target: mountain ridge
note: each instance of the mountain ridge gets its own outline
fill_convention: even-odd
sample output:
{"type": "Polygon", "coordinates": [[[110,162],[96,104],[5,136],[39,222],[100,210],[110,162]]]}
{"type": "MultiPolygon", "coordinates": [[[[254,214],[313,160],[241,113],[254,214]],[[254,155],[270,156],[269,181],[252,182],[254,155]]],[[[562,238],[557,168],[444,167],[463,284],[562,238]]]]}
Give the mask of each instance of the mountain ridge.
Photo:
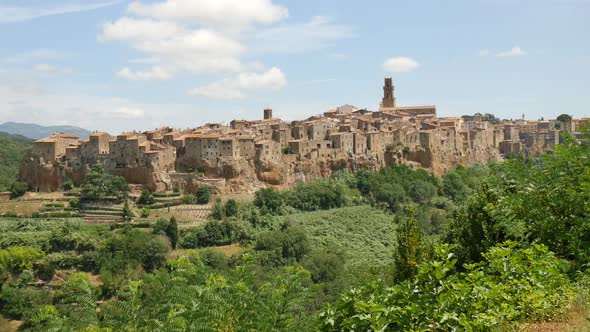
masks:
{"type": "Polygon", "coordinates": [[[38,125],[40,124],[30,123],[6,122],[0,125],[0,132],[19,135],[32,139],[38,139],[46,137],[58,132],[62,132],[76,134],[81,139],[87,138],[92,132],[88,130],[80,127],[66,125],[46,126],[38,125]]]}

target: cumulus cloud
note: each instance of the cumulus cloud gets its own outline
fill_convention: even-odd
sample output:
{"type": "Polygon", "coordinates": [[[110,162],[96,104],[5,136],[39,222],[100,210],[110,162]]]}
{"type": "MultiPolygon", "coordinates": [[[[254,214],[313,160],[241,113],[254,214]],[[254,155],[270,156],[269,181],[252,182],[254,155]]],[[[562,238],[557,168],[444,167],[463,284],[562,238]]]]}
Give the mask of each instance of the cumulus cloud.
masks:
{"type": "Polygon", "coordinates": [[[206,28],[190,29],[178,23],[144,18],[140,19],[123,17],[113,22],[108,22],[103,25],[102,32],[97,38],[101,41],[128,41],[133,49],[146,53],[153,64],[158,65],[149,70],[133,72],[128,68],[120,69],[116,76],[133,80],[159,80],[171,78],[176,72],[183,71],[198,73],[202,72],[217,73],[240,72],[244,67],[239,58],[245,47],[238,40],[214,30],[206,28]]]}
{"type": "Polygon", "coordinates": [[[104,42],[123,42],[143,54],[115,73],[117,77],[131,81],[169,80],[181,73],[190,75],[203,74],[226,77],[189,91],[190,94],[214,98],[232,99],[245,97],[248,91],[281,88],[288,84],[284,74],[277,66],[267,70],[265,65],[257,61],[256,55],[267,52],[301,52],[328,46],[336,40],[354,36],[354,31],[349,25],[337,24],[329,17],[316,16],[303,23],[280,23],[288,17],[288,9],[269,0],[159,0],[151,1],[135,0],[128,5],[126,15],[103,24],[98,40],[104,42]],[[230,80],[228,74],[233,76],[230,80]]]}
{"type": "Polygon", "coordinates": [[[287,85],[287,81],[284,75],[280,69],[274,67],[266,72],[258,74],[259,73],[242,73],[231,79],[224,79],[210,84],[206,86],[193,89],[188,93],[195,95],[218,99],[234,99],[246,97],[243,90],[257,90],[261,89],[276,90],[283,88],[287,85]]]}
{"type": "Polygon", "coordinates": [[[408,57],[393,57],[386,60],[383,64],[383,69],[388,72],[398,73],[401,72],[409,72],[414,70],[419,67],[419,63],[413,59],[408,57]]]}
{"type": "Polygon", "coordinates": [[[156,40],[174,37],[179,34],[184,34],[188,31],[181,26],[173,22],[163,21],[158,21],[151,19],[138,19],[127,17],[122,17],[115,21],[103,24],[101,33],[98,38],[102,41],[115,40],[156,40]]]}
{"type": "Polygon", "coordinates": [[[40,8],[39,6],[31,7],[24,7],[6,6],[0,5],[0,24],[13,23],[27,21],[43,17],[56,15],[89,11],[111,6],[121,2],[119,1],[110,1],[112,2],[92,3],[69,4],[50,8],[40,8]]]}
{"type": "Polygon", "coordinates": [[[517,46],[515,46],[511,49],[506,51],[495,52],[495,53],[488,50],[481,50],[479,53],[480,56],[489,56],[491,55],[497,57],[510,57],[523,56],[527,54],[528,53],[521,48],[517,46]]]}
{"type": "Polygon", "coordinates": [[[202,0],[198,1],[190,0],[168,0],[158,3],[145,4],[139,1],[132,2],[128,8],[129,12],[143,16],[153,17],[164,20],[179,20],[192,23],[208,25],[224,29],[228,27],[241,27],[253,24],[268,24],[276,22],[285,18],[288,16],[288,10],[284,7],[273,4],[271,0],[250,0],[246,1],[238,0],[202,0]]]}

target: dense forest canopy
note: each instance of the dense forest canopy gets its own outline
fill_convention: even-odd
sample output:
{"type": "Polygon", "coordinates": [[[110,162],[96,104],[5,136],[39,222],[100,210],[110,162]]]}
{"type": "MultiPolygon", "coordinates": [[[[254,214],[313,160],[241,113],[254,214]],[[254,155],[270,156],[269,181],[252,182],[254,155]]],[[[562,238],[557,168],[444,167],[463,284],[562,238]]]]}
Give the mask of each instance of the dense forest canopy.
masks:
{"type": "MultiPolygon", "coordinates": [[[[0,218],[0,277],[3,283],[0,295],[0,330],[11,320],[23,321],[20,329],[34,331],[272,331],[368,331],[433,331],[518,329],[521,324],[559,319],[576,304],[586,312],[590,286],[590,146],[585,135],[580,142],[568,136],[553,152],[534,157],[518,157],[496,164],[458,168],[440,177],[399,164],[379,171],[337,172],[330,178],[299,185],[287,190],[261,189],[251,202],[215,200],[209,220],[201,225],[179,225],[174,217],[151,222],[132,221],[132,217],[114,224],[90,224],[76,218],[0,218]],[[231,256],[222,253],[229,248],[238,249],[231,256]]],[[[95,168],[81,192],[85,205],[114,195],[130,209],[126,183],[95,168]]],[[[187,203],[209,202],[209,192],[198,188],[187,203]]],[[[152,207],[158,194],[144,191],[137,203],[152,207]]]]}

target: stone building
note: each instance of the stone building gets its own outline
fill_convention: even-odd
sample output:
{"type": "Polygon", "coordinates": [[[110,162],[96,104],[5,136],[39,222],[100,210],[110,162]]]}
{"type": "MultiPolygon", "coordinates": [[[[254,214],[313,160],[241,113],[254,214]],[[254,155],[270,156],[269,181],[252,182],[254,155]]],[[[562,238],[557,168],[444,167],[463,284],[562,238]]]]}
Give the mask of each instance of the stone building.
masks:
{"type": "Polygon", "coordinates": [[[71,146],[78,146],[78,136],[72,134],[58,133],[48,137],[34,141],[32,145],[32,151],[33,155],[47,162],[51,162],[59,160],[65,157],[67,148],[71,146]]]}
{"type": "MultiPolygon", "coordinates": [[[[232,120],[229,126],[217,122],[183,130],[163,127],[141,133],[125,132],[114,137],[104,132],[94,132],[87,140],[79,141],[76,136],[60,133],[34,142],[31,161],[23,172],[23,179],[40,188],[55,190],[64,179],[53,181],[45,186],[39,184],[41,166],[49,170],[62,167],[46,176],[71,176],[82,180],[87,168],[101,162],[107,171],[123,176],[131,183],[143,184],[152,190],[170,190],[173,181],[182,188],[194,188],[194,183],[176,183],[180,181],[198,181],[193,178],[199,176],[213,181],[220,176],[231,190],[244,187],[253,188],[266,184],[280,185],[327,175],[339,167],[370,167],[375,169],[395,163],[406,163],[427,168],[438,174],[442,174],[455,164],[483,163],[515,153],[535,153],[552,148],[559,142],[560,132],[555,129],[557,121],[515,121],[489,122],[478,116],[455,118],[437,118],[435,106],[399,106],[395,97],[393,79],[385,78],[380,109],[374,112],[347,104],[302,120],[287,122],[273,116],[272,108],[263,109],[262,120],[232,120]]],[[[561,130],[574,132],[589,119],[573,119],[570,124],[560,124],[561,130]]]]}

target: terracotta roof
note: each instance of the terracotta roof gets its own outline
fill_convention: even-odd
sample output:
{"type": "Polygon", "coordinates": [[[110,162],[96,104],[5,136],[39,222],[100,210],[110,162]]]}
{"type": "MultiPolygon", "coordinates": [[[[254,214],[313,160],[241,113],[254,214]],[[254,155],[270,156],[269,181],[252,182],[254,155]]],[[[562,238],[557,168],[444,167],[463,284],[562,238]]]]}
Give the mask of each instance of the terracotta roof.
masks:
{"type": "Polygon", "coordinates": [[[97,132],[90,135],[92,137],[97,137],[101,136],[108,135],[110,136],[111,135],[106,132],[97,132]]]}
{"type": "Polygon", "coordinates": [[[74,134],[70,134],[61,133],[57,134],[55,136],[63,138],[80,138],[76,135],[74,134]]]}
{"type": "Polygon", "coordinates": [[[56,138],[52,137],[48,137],[44,138],[34,141],[34,143],[45,143],[56,142],[56,138]]]}

